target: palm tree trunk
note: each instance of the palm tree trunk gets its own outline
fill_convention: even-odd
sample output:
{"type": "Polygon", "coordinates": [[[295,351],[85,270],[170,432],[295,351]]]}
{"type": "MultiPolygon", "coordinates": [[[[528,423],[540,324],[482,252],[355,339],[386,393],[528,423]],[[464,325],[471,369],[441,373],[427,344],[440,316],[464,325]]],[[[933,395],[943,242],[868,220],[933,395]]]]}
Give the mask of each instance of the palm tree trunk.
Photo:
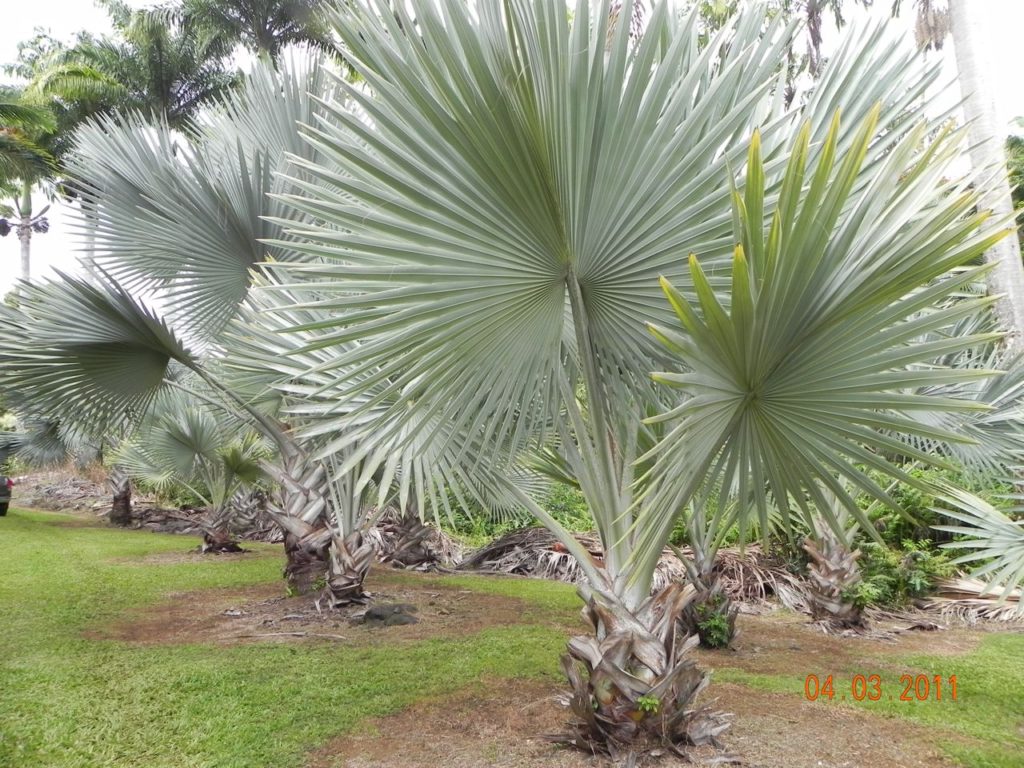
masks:
{"type": "Polygon", "coordinates": [[[293,593],[308,594],[323,588],[323,597],[329,607],[336,608],[347,604],[365,602],[367,596],[362,587],[376,550],[361,531],[334,531],[329,501],[330,495],[326,470],[322,463],[311,460],[302,452],[294,451],[285,455],[280,464],[266,466],[268,473],[282,488],[281,506],[268,503],[268,512],[284,532],[286,563],[284,574],[293,593]]]}
{"type": "Polygon", "coordinates": [[[123,527],[130,525],[132,520],[132,493],[130,477],[122,468],[115,466],[110,471],[108,482],[113,495],[110,516],[110,523],[123,527]]]}
{"type": "Polygon", "coordinates": [[[824,523],[815,526],[816,535],[806,539],[802,547],[809,556],[808,571],[809,583],[808,600],[812,618],[826,628],[838,631],[866,627],[862,610],[850,597],[850,592],[861,580],[861,573],[857,562],[861,554],[860,550],[854,550],[824,523]]]}
{"type": "Polygon", "coordinates": [[[685,745],[717,744],[717,738],[729,725],[722,714],[695,705],[695,699],[710,681],[689,653],[698,642],[698,637],[682,633],[680,619],[696,593],[690,585],[672,584],[660,593],[644,601],[637,610],[631,610],[607,591],[583,596],[588,601],[583,613],[594,629],[594,634],[572,638],[562,664],[572,688],[570,733],[554,739],[590,751],[606,752],[618,759],[630,754],[666,748],[680,754],[685,745]]]}
{"type": "MultiPolygon", "coordinates": [[[[961,90],[964,97],[963,110],[968,126],[971,163],[975,169],[991,169],[1001,175],[1001,183],[987,185],[979,206],[992,210],[996,227],[1013,226],[1013,205],[1006,170],[1004,145],[1005,133],[997,124],[993,98],[981,64],[984,42],[977,25],[984,12],[974,3],[969,11],[967,0],[949,0],[952,32],[961,90]]],[[[1001,323],[1009,333],[1008,345],[1016,350],[1024,346],[1024,267],[1017,237],[1004,238],[986,253],[986,261],[994,265],[989,281],[991,293],[1003,294],[995,308],[1001,323]]]]}
{"type": "Polygon", "coordinates": [[[21,248],[21,278],[27,282],[30,278],[30,263],[31,239],[33,231],[32,224],[31,184],[25,180],[22,184],[22,193],[18,208],[20,220],[17,230],[21,248]]]}

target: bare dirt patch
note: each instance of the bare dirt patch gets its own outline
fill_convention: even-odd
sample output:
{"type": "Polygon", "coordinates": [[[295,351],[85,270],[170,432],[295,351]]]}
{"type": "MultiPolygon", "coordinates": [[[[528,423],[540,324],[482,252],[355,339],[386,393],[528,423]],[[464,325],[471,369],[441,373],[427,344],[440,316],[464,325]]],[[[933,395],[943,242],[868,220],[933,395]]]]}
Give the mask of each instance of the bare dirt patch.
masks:
{"type": "Polygon", "coordinates": [[[739,755],[743,765],[753,768],[930,768],[956,765],[936,749],[933,731],[901,720],[890,720],[848,707],[804,700],[798,695],[783,695],[752,690],[742,685],[719,683],[711,685],[708,691],[717,702],[716,707],[735,714],[734,724],[724,737],[728,751],[739,755]]]}
{"type": "Polygon", "coordinates": [[[740,634],[732,649],[723,651],[696,651],[700,662],[707,667],[735,667],[752,673],[774,675],[790,674],[800,676],[848,670],[856,673],[871,674],[887,663],[886,657],[918,653],[930,655],[959,655],[975,650],[984,632],[959,626],[936,631],[907,631],[910,622],[893,621],[875,622],[872,634],[842,637],[825,634],[802,615],[780,610],[763,615],[741,615],[738,619],[740,634]]]}
{"type": "MultiPolygon", "coordinates": [[[[411,604],[416,607],[417,623],[403,626],[376,627],[352,624],[353,617],[364,609],[358,606],[339,611],[319,611],[312,596],[285,596],[282,583],[270,583],[241,589],[207,590],[170,595],[167,600],[146,608],[116,624],[89,632],[88,637],[147,644],[282,642],[326,641],[351,645],[365,645],[385,641],[395,645],[429,638],[472,634],[488,627],[524,624],[555,626],[569,634],[574,629],[566,618],[519,599],[486,594],[439,583],[436,577],[392,572],[385,568],[374,568],[366,582],[375,603],[411,604]]],[[[176,559],[171,562],[189,562],[185,553],[171,553],[176,559]]],[[[197,561],[210,555],[194,555],[197,561]]]]}
{"type": "MultiPolygon", "coordinates": [[[[373,720],[356,733],[332,740],[310,755],[305,768],[433,768],[438,765],[452,768],[611,768],[611,760],[551,744],[543,735],[560,731],[568,715],[560,700],[561,689],[553,683],[495,680],[442,701],[419,704],[396,715],[373,720]]],[[[741,765],[751,768],[939,768],[954,766],[933,747],[927,730],[901,721],[888,721],[856,710],[801,701],[797,698],[757,692],[739,685],[719,684],[713,687],[717,707],[737,715],[735,724],[725,736],[726,753],[739,759],[741,765]]],[[[709,749],[693,751],[690,762],[668,757],[646,764],[666,766],[711,766],[724,755],[709,749]]]]}

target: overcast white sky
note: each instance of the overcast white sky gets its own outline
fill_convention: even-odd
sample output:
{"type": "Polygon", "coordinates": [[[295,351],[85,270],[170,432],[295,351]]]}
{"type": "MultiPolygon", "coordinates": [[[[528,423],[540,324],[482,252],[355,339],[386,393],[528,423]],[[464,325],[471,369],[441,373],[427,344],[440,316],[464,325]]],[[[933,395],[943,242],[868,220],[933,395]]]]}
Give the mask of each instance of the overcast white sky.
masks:
{"type": "MultiPolygon", "coordinates": [[[[988,51],[991,59],[988,63],[1001,120],[1007,123],[1016,116],[1024,116],[1024,89],[1019,78],[1018,57],[1024,20],[1024,3],[1019,0],[971,0],[983,15],[981,22],[983,34],[993,42],[988,51]]],[[[106,15],[89,0],[33,0],[17,3],[7,0],[0,19],[0,64],[14,61],[18,42],[32,37],[34,28],[41,27],[60,39],[69,40],[80,28],[99,33],[109,31],[106,15]]],[[[33,237],[32,258],[33,277],[51,274],[54,267],[67,271],[73,269],[77,258],[75,243],[68,234],[67,211],[55,203],[50,214],[51,232],[33,237]]],[[[13,232],[8,237],[0,239],[0,296],[9,290],[19,274],[19,243],[13,232]]],[[[956,74],[950,43],[940,54],[945,72],[941,82],[952,82],[956,74]]],[[[890,7],[890,0],[877,0],[871,14],[885,15],[890,7]]],[[[910,11],[904,11],[905,18],[892,22],[910,33],[910,11]]],[[[149,0],[129,0],[129,5],[140,6],[154,4],[149,0]]],[[[949,94],[949,103],[957,100],[956,94],[949,94]]],[[[46,203],[41,197],[36,205],[37,209],[46,203]]],[[[904,5],[913,6],[909,0],[904,5]]]]}

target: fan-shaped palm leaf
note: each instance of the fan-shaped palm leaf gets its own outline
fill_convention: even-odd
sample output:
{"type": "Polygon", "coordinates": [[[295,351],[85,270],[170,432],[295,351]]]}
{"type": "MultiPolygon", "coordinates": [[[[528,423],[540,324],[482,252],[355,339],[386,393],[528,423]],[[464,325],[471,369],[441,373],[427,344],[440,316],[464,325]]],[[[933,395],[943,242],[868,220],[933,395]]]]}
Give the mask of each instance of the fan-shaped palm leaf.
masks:
{"type": "Polygon", "coordinates": [[[115,283],[104,280],[91,281],[62,274],[61,280],[22,286],[18,308],[0,307],[4,322],[0,323],[0,383],[17,391],[40,412],[81,426],[84,431],[103,430],[112,424],[140,419],[166,376],[171,360],[194,367],[195,359],[165,322],[115,283]]]}
{"type": "MultiPolygon", "coordinates": [[[[952,508],[935,508],[936,513],[962,521],[963,525],[940,525],[937,529],[953,533],[962,538],[942,545],[947,548],[967,551],[953,562],[978,564],[973,574],[989,583],[989,592],[999,592],[1004,599],[1016,589],[1024,591],[1024,518],[1024,507],[1016,506],[1007,513],[996,508],[986,501],[947,484],[939,498],[952,508]]],[[[1018,615],[1024,615],[1024,602],[1020,602],[1017,609],[1018,615]]]]}
{"type": "MultiPolygon", "coordinates": [[[[938,460],[885,434],[900,433],[953,442],[971,438],[906,417],[908,411],[965,413],[986,407],[975,400],[915,393],[913,387],[930,383],[974,381],[995,372],[929,365],[934,360],[994,338],[994,334],[954,335],[923,343],[919,338],[929,331],[951,328],[963,317],[983,310],[990,298],[934,306],[976,278],[983,267],[950,274],[951,269],[970,263],[1006,231],[984,237],[977,230],[985,215],[972,213],[974,199],[961,184],[943,181],[944,170],[957,151],[956,137],[942,136],[922,151],[919,137],[912,134],[894,147],[861,192],[852,194],[875,123],[867,121],[845,157],[834,154],[838,122],[817,163],[806,169],[808,134],[798,140],[767,232],[763,224],[763,180],[757,138],[751,147],[745,193],[733,195],[738,237],[728,312],[712,291],[696,258],[689,262],[699,299],[691,303],[665,279],[662,285],[679,318],[676,329],[651,328],[688,371],[659,374],[657,379],[683,390],[684,401],[659,419],[674,421],[673,430],[657,448],[659,485],[638,521],[647,546],[665,536],[672,523],[655,519],[684,502],[698,487],[719,475],[738,484],[740,499],[753,498],[766,516],[766,488],[781,506],[793,504],[809,513],[811,503],[836,525],[820,487],[828,489],[870,530],[864,514],[838,478],[896,509],[899,505],[861,469],[868,466],[909,484],[920,483],[880,456],[895,449],[922,461],[938,460]]],[[[640,557],[651,567],[646,545],[640,557]]]]}
{"type": "Polygon", "coordinates": [[[78,179],[84,202],[80,230],[93,242],[96,260],[126,285],[138,290],[159,290],[176,325],[189,334],[207,340],[214,338],[234,313],[249,288],[251,268],[269,256],[280,261],[295,257],[287,245],[266,246],[264,240],[285,238],[280,226],[268,218],[284,219],[290,214],[270,194],[290,190],[290,184],[277,175],[291,167],[286,153],[302,150],[297,124],[315,122],[321,111],[311,94],[324,92],[324,74],[317,59],[313,58],[278,72],[265,63],[257,66],[241,88],[201,122],[194,142],[186,147],[164,123],[153,124],[138,115],[120,119],[105,118],[81,129],[67,168],[78,179]]]}
{"type": "MultiPolygon", "coordinates": [[[[688,284],[678,252],[695,249],[711,270],[731,249],[725,168],[743,162],[740,140],[764,119],[778,166],[794,118],[772,110],[775,66],[788,35],[779,28],[761,36],[764,17],[756,12],[743,15],[703,49],[691,27],[678,28],[660,3],[634,49],[623,25],[606,57],[606,18],[581,2],[571,23],[558,3],[483,4],[471,18],[457,2],[416,6],[415,23],[403,8],[354,7],[336,24],[368,89],[339,84],[361,115],[335,104],[333,118],[342,126],[311,129],[309,141],[347,173],[300,162],[322,184],[294,204],[331,227],[297,230],[318,245],[305,250],[327,264],[295,266],[286,270],[324,295],[317,305],[335,316],[315,343],[326,346],[364,339],[335,357],[336,377],[367,367],[376,370],[344,395],[358,400],[362,387],[386,381],[395,398],[408,400],[428,384],[438,416],[468,433],[476,429],[518,448],[533,419],[547,424],[559,407],[565,367],[564,339],[584,332],[587,352],[606,381],[625,378],[631,391],[643,386],[635,374],[660,366],[664,354],[639,330],[642,320],[665,321],[668,315],[653,286],[661,273],[688,284]]],[[[821,139],[828,127],[823,111],[845,103],[856,116],[881,97],[889,110],[904,106],[904,89],[916,93],[927,77],[910,77],[906,54],[874,34],[857,40],[869,44],[882,76],[854,94],[848,85],[866,66],[852,43],[831,67],[813,101],[814,135],[821,139]]],[[[400,431],[409,408],[395,406],[392,430],[400,431]]],[[[357,443],[363,439],[338,418],[335,427],[357,443]]],[[[903,126],[871,150],[877,159],[890,139],[906,130],[903,126]]]]}

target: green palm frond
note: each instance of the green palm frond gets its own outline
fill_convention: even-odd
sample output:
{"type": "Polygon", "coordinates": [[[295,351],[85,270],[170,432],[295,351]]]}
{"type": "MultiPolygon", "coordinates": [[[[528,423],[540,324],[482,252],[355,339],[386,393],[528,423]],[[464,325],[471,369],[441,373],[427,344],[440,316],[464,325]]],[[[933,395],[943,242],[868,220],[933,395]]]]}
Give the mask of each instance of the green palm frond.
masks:
{"type": "MultiPolygon", "coordinates": [[[[269,390],[280,393],[282,408],[292,426],[301,433],[303,444],[323,458],[333,457],[333,468],[338,476],[353,475],[350,495],[374,485],[378,489],[376,504],[381,507],[392,494],[404,510],[412,500],[419,514],[437,519],[454,516],[449,495],[465,509],[477,506],[500,518],[519,511],[519,502],[509,494],[506,485],[538,491],[545,485],[523,467],[506,468],[498,479],[495,468],[466,459],[477,445],[470,436],[453,433],[449,425],[438,424],[435,416],[425,415],[426,425],[415,419],[391,442],[380,442],[364,455],[356,458],[346,447],[349,437],[336,435],[325,419],[342,409],[358,408],[358,404],[338,405],[342,394],[336,378],[316,371],[331,361],[338,350],[309,347],[316,336],[313,332],[287,332],[295,327],[314,324],[328,317],[321,310],[301,306],[314,303],[315,296],[294,286],[286,297],[300,307],[280,307],[281,294],[262,281],[225,337],[224,380],[235,392],[247,392],[262,399],[269,390]]],[[[364,394],[366,404],[352,424],[353,430],[370,432],[381,428],[394,401],[385,384],[378,384],[364,394]]]]}
{"type": "MultiPolygon", "coordinates": [[[[948,456],[970,472],[987,479],[998,477],[1020,463],[1024,453],[1024,355],[1008,350],[1000,343],[987,343],[935,361],[940,364],[960,368],[1004,371],[1001,375],[982,380],[936,384],[919,387],[916,391],[933,396],[968,398],[989,406],[984,410],[976,410],[964,413],[926,413],[908,414],[934,427],[942,427],[971,438],[971,442],[945,443],[926,438],[905,436],[913,446],[926,452],[934,451],[948,456]]],[[[992,312],[964,318],[951,332],[957,336],[996,330],[997,322],[992,312]]],[[[954,302],[975,297],[983,293],[983,286],[971,286],[964,296],[954,298],[954,302]]],[[[943,336],[931,334],[921,339],[929,342],[943,336]]]]}
{"type": "Polygon", "coordinates": [[[857,192],[858,175],[877,125],[866,120],[847,153],[837,153],[838,118],[817,162],[808,165],[809,132],[797,139],[777,202],[766,206],[758,140],[752,142],[744,191],[733,193],[737,237],[728,310],[711,288],[697,259],[689,259],[698,300],[688,300],[665,279],[662,284],[678,318],[672,327],[652,326],[652,332],[678,359],[683,370],[655,375],[658,380],[681,390],[682,402],[657,419],[670,421],[673,429],[655,450],[659,482],[638,522],[648,544],[661,538],[672,521],[656,519],[679,506],[700,486],[719,477],[737,485],[740,497],[755,499],[762,520],[767,513],[766,490],[783,510],[791,504],[810,519],[813,506],[839,531],[841,527],[823,490],[830,491],[868,531],[872,526],[844,484],[898,510],[899,506],[865,471],[867,467],[911,485],[920,483],[882,456],[894,450],[926,463],[942,461],[892,437],[901,433],[943,442],[970,441],[969,437],[906,416],[915,411],[961,414],[987,408],[976,400],[914,392],[916,386],[981,380],[997,372],[935,365],[932,361],[998,338],[998,334],[982,333],[920,341],[924,334],[952,329],[961,318],[984,311],[993,299],[979,298],[943,305],[944,300],[980,276],[984,267],[951,271],[971,263],[1007,230],[988,236],[978,233],[986,214],[974,212],[975,198],[965,182],[943,178],[958,151],[958,136],[948,134],[923,144],[923,126],[895,145],[857,192]]]}
{"type": "Polygon", "coordinates": [[[748,25],[737,31],[721,63],[716,49],[692,50],[684,35],[662,55],[659,35],[670,27],[663,10],[656,13],[632,64],[624,38],[607,68],[594,65],[604,59],[605,21],[581,5],[572,29],[557,4],[514,4],[507,29],[496,4],[484,3],[479,19],[457,22],[454,2],[416,8],[416,25],[407,15],[355,10],[337,27],[356,57],[370,93],[338,83],[369,119],[365,121],[336,106],[335,118],[348,129],[311,132],[310,140],[351,174],[345,178],[311,165],[305,168],[326,186],[295,205],[347,232],[301,231],[319,245],[309,253],[331,259],[327,265],[290,270],[326,293],[321,306],[338,317],[318,343],[334,344],[356,338],[368,340],[337,358],[338,368],[358,370],[361,362],[387,345],[388,358],[375,382],[388,378],[395,394],[427,381],[439,404],[460,402],[440,419],[456,419],[461,430],[517,428],[558,401],[557,380],[562,368],[567,274],[582,286],[598,347],[610,370],[633,371],[654,349],[638,330],[636,313],[661,312],[643,278],[671,266],[670,254],[687,240],[718,244],[728,231],[728,216],[712,212],[714,195],[724,200],[720,177],[728,157],[719,150],[748,125],[750,104],[768,90],[775,47],[748,25]],[[443,69],[429,52],[441,46],[454,52],[443,69]],[[599,108],[605,93],[616,93],[617,108],[599,108]],[[423,41],[402,33],[403,29],[422,29],[423,41]],[[507,420],[509,403],[520,409],[520,418],[507,420]],[[336,299],[338,279],[344,279],[345,293],[336,299]],[[467,409],[465,398],[470,391],[478,396],[467,409]]]}
{"type": "Polygon", "coordinates": [[[276,58],[283,47],[295,44],[305,44],[324,49],[331,49],[331,38],[328,29],[322,20],[323,4],[317,0],[185,0],[184,11],[205,27],[231,41],[241,42],[248,49],[276,58]]]}
{"type": "Polygon", "coordinates": [[[54,173],[55,166],[53,157],[43,148],[18,131],[10,131],[0,128],[0,180],[6,182],[10,180],[34,179],[54,173]]]}
{"type": "Polygon", "coordinates": [[[263,477],[260,462],[271,455],[267,445],[240,422],[212,409],[209,404],[180,389],[168,389],[161,392],[147,418],[118,449],[114,460],[133,477],[143,480],[161,491],[179,484],[184,485],[202,498],[207,505],[220,510],[241,486],[253,484],[263,477]]]}
{"type": "Polygon", "coordinates": [[[57,127],[52,111],[43,106],[26,102],[23,98],[11,99],[0,93],[0,131],[13,128],[30,134],[40,131],[52,131],[57,127]]]}
{"type": "Polygon", "coordinates": [[[73,460],[83,465],[96,460],[100,457],[99,442],[96,438],[84,434],[68,424],[34,415],[22,416],[18,418],[20,432],[0,437],[0,465],[10,455],[16,455],[23,464],[30,467],[48,467],[62,464],[73,460]]]}
{"type": "Polygon", "coordinates": [[[132,92],[116,77],[87,64],[67,62],[54,65],[42,71],[32,84],[33,90],[72,102],[83,102],[93,104],[125,104],[130,102],[132,92]]]}
{"type": "MultiPolygon", "coordinates": [[[[660,3],[634,47],[623,26],[606,58],[607,18],[596,6],[581,2],[570,20],[559,3],[485,2],[471,18],[455,0],[395,9],[375,4],[345,9],[335,23],[367,88],[338,83],[348,101],[331,105],[336,125],[309,128],[309,141],[346,174],[307,161],[298,166],[319,182],[293,204],[323,226],[294,230],[310,242],[306,254],[325,263],[289,266],[284,284],[299,279],[321,295],[317,305],[332,315],[315,343],[327,347],[363,339],[334,358],[337,378],[375,366],[375,374],[344,388],[354,401],[365,387],[386,382],[397,402],[428,385],[437,415],[466,433],[478,430],[518,449],[535,425],[551,422],[561,400],[559,379],[578,364],[565,351],[580,312],[586,313],[588,338],[608,387],[632,391],[647,387],[645,372],[663,366],[664,352],[641,330],[644,321],[665,322],[670,316],[655,287],[662,273],[685,288],[690,280],[678,253],[695,250],[710,273],[718,270],[732,249],[726,167],[743,167],[743,140],[761,121],[780,172],[785,163],[781,148],[798,117],[778,111],[776,66],[791,31],[768,25],[757,10],[742,15],[702,49],[691,19],[681,28],[660,3]],[[579,293],[579,311],[568,309],[573,292],[579,293]]],[[[836,59],[814,101],[814,154],[828,125],[819,110],[843,104],[856,116],[882,98],[891,135],[870,148],[874,159],[904,130],[895,122],[907,91],[917,93],[933,75],[911,74],[913,58],[903,47],[883,45],[877,32],[854,39],[869,45],[881,76],[854,94],[848,86],[866,64],[853,42],[836,59]]],[[[406,417],[404,403],[392,409],[393,437],[406,417]]],[[[340,415],[334,428],[349,435],[340,415]]]]}

